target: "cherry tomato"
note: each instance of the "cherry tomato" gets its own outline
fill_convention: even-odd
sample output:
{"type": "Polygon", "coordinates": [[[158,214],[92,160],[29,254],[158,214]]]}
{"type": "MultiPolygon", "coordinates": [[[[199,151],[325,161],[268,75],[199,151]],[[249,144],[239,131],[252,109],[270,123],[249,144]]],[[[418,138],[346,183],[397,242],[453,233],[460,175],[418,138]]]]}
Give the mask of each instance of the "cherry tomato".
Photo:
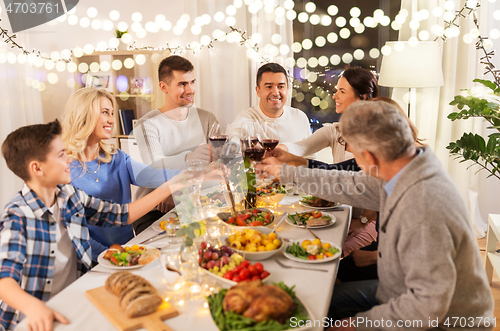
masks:
{"type": "Polygon", "coordinates": [[[264,220],[270,221],[272,217],[272,214],[271,213],[267,213],[264,218],[266,219],[264,220]]]}
{"type": "Polygon", "coordinates": [[[114,264],[118,265],[119,263],[116,258],[117,257],[112,256],[110,259],[114,264]]]}
{"type": "Polygon", "coordinates": [[[235,282],[239,283],[241,280],[239,276],[237,275],[235,275],[232,280],[235,282]]]}
{"type": "Polygon", "coordinates": [[[251,215],[251,213],[245,213],[247,214],[243,214],[237,215],[238,220],[239,219],[244,220],[248,219],[251,215]]]}
{"type": "Polygon", "coordinates": [[[313,211],[312,214],[313,217],[316,218],[320,218],[322,215],[322,213],[318,211],[313,211]]]}
{"type": "Polygon", "coordinates": [[[244,268],[241,264],[237,266],[232,270],[235,275],[239,274],[240,271],[244,269],[244,268]]]}
{"type": "Polygon", "coordinates": [[[316,260],[317,259],[315,255],[309,255],[308,258],[310,260],[316,260]]]}
{"type": "Polygon", "coordinates": [[[254,221],[252,222],[251,222],[247,225],[252,226],[262,226],[265,224],[261,221],[254,221]]]}
{"type": "Polygon", "coordinates": [[[247,223],[243,220],[239,218],[237,220],[237,224],[240,226],[247,226],[247,223]]]}
{"type": "Polygon", "coordinates": [[[254,214],[254,215],[259,213],[261,211],[258,209],[254,209],[253,211],[252,209],[252,214],[254,214]]]}
{"type": "Polygon", "coordinates": [[[270,273],[268,271],[264,270],[260,275],[260,279],[262,280],[269,276],[270,273]]]}
{"type": "Polygon", "coordinates": [[[252,275],[256,276],[254,275],[259,275],[260,272],[259,272],[255,266],[251,265],[248,266],[248,270],[252,275]]]}
{"type": "Polygon", "coordinates": [[[254,264],[254,267],[258,270],[259,274],[260,272],[261,274],[264,269],[263,265],[261,264],[263,263],[258,262],[254,264]]]}
{"type": "Polygon", "coordinates": [[[258,275],[254,275],[251,279],[252,281],[259,280],[260,280],[260,276],[258,275]]]}
{"type": "Polygon", "coordinates": [[[242,266],[242,268],[247,268],[250,264],[251,263],[247,260],[245,260],[241,262],[240,266],[242,266]]]}
{"type": "Polygon", "coordinates": [[[226,272],[223,277],[226,279],[231,280],[234,278],[234,274],[233,271],[230,270],[226,272]]]}
{"type": "Polygon", "coordinates": [[[232,216],[234,217],[230,217],[227,223],[231,224],[235,224],[236,218],[237,217],[232,216]]]}
{"type": "Polygon", "coordinates": [[[249,278],[250,276],[250,271],[249,273],[248,269],[244,269],[240,271],[238,275],[241,280],[245,280],[249,278]]]}

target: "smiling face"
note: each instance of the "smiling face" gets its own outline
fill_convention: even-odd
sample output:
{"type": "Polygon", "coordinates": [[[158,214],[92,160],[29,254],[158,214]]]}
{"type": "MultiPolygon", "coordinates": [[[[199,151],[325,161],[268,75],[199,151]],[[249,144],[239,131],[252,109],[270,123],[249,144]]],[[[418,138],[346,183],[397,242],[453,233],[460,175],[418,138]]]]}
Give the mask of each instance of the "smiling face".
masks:
{"type": "Polygon", "coordinates": [[[185,72],[175,70],[172,72],[173,76],[168,84],[166,82],[160,81],[159,85],[161,90],[166,94],[167,99],[166,103],[169,109],[172,109],[185,106],[191,106],[194,102],[194,97],[196,89],[195,84],[195,79],[193,71],[185,72]]]}
{"type": "Polygon", "coordinates": [[[50,151],[47,153],[45,161],[33,161],[38,162],[40,171],[39,174],[40,181],[44,184],[45,187],[54,187],[60,184],[69,184],[71,180],[70,164],[71,160],[66,153],[65,146],[61,136],[56,136],[50,145],[50,151]]]}
{"type": "Polygon", "coordinates": [[[96,126],[93,131],[89,138],[89,141],[99,141],[103,139],[107,139],[111,138],[111,134],[115,121],[114,115],[114,111],[112,103],[108,98],[102,97],[100,99],[99,111],[99,115],[96,126]]]}
{"type": "Polygon", "coordinates": [[[261,77],[260,83],[256,88],[256,92],[260,99],[259,105],[261,109],[267,116],[275,118],[279,117],[283,112],[283,108],[287,100],[288,86],[286,76],[282,73],[264,72],[261,77]]]}
{"type": "Polygon", "coordinates": [[[340,114],[344,112],[346,108],[354,102],[360,100],[356,95],[352,87],[348,82],[346,78],[342,77],[338,80],[337,87],[337,91],[333,98],[336,103],[336,112],[340,114]]]}

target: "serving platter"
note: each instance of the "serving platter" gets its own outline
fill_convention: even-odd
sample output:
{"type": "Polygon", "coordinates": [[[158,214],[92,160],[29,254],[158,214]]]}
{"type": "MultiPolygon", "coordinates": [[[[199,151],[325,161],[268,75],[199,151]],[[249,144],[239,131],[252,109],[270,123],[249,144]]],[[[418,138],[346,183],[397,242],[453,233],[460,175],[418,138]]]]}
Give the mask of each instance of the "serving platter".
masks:
{"type": "MultiPolygon", "coordinates": [[[[199,267],[199,268],[202,273],[211,277],[218,281],[227,285],[233,286],[238,284],[237,282],[221,277],[203,268],[199,267]]],[[[272,275],[272,273],[271,273],[265,278],[261,280],[264,282],[268,280],[269,280],[272,275]]]]}

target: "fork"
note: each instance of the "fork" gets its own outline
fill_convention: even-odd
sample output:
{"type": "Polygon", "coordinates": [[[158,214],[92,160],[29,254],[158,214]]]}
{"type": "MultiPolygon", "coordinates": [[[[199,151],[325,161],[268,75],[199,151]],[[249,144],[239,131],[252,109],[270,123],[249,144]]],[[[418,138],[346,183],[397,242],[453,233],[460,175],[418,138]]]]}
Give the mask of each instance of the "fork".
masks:
{"type": "Polygon", "coordinates": [[[312,234],[316,239],[320,239],[317,235],[310,230],[307,225],[304,221],[300,219],[300,216],[297,216],[295,219],[297,223],[301,222],[299,223],[312,234]]]}
{"type": "Polygon", "coordinates": [[[298,269],[308,270],[313,271],[328,272],[328,270],[322,269],[316,269],[301,267],[294,267],[287,265],[284,264],[277,259],[276,260],[277,264],[281,266],[282,268],[289,269],[293,268],[298,269]]]}

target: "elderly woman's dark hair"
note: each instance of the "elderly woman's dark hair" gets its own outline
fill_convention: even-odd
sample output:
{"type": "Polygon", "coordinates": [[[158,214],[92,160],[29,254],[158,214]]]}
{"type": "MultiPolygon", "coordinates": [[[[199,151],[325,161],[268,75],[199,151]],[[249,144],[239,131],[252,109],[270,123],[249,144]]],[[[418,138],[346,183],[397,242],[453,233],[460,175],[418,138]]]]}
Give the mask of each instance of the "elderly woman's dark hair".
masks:
{"type": "Polygon", "coordinates": [[[369,100],[375,98],[379,96],[379,90],[378,83],[376,78],[372,72],[366,69],[357,67],[347,69],[342,73],[342,77],[344,77],[348,82],[353,89],[356,96],[357,97],[362,100],[369,100]]]}

